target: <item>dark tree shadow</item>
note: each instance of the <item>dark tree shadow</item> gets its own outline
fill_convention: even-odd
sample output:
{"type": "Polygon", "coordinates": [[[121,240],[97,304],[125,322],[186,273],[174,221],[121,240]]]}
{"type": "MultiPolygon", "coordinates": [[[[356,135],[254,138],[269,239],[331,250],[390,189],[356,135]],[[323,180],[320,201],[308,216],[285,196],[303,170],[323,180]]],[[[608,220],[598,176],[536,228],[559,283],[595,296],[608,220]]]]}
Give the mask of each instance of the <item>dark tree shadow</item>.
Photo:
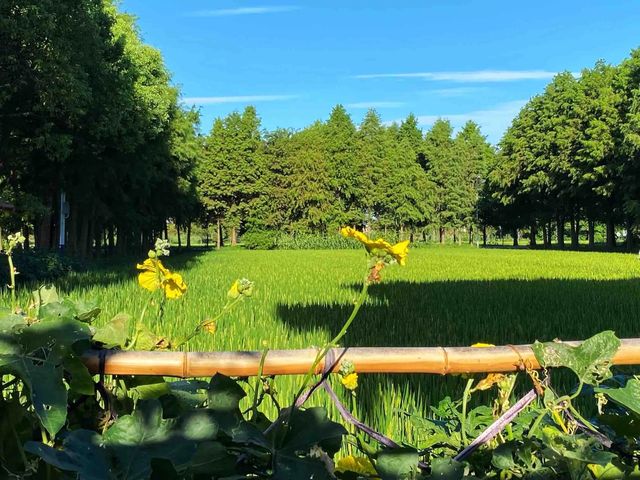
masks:
{"type": "MultiPolygon", "coordinates": [[[[640,279],[598,281],[587,280],[537,279],[528,281],[522,280],[464,281],[416,283],[403,281],[373,285],[370,289],[370,296],[342,343],[346,346],[467,346],[477,342],[500,344],[531,343],[535,340],[548,341],[558,338],[569,340],[585,339],[603,330],[614,330],[620,338],[640,336],[640,279]]],[[[361,387],[358,397],[358,409],[368,417],[373,417],[381,410],[380,399],[386,388],[404,393],[410,403],[414,401],[425,407],[434,404],[446,395],[461,397],[464,380],[457,376],[415,375],[375,375],[361,376],[361,387]]],[[[278,317],[290,328],[300,331],[324,329],[331,335],[335,335],[351,311],[352,306],[347,304],[320,305],[281,305],[277,309],[278,317]]],[[[359,285],[346,285],[349,289],[359,290],[359,285]]],[[[573,380],[568,375],[564,381],[573,380]]]]}

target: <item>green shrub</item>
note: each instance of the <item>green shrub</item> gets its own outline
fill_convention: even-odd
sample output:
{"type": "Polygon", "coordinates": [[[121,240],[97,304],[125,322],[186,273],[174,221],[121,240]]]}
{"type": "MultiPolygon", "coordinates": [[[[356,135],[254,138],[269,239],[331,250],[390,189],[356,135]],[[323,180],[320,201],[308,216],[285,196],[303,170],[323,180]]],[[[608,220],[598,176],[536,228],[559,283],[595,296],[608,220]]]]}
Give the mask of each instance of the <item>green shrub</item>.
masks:
{"type": "MultiPolygon", "coordinates": [[[[24,251],[17,251],[13,254],[15,267],[19,273],[17,277],[17,282],[23,282],[53,280],[62,277],[70,272],[83,270],[85,266],[81,261],[75,258],[56,252],[37,250],[26,250],[24,251]]],[[[8,272],[7,257],[3,255],[0,259],[0,280],[5,284],[9,282],[8,272]]]]}
{"type": "Polygon", "coordinates": [[[250,230],[242,235],[241,240],[242,243],[245,248],[253,250],[268,250],[276,248],[278,233],[276,232],[265,230],[250,230]]]}

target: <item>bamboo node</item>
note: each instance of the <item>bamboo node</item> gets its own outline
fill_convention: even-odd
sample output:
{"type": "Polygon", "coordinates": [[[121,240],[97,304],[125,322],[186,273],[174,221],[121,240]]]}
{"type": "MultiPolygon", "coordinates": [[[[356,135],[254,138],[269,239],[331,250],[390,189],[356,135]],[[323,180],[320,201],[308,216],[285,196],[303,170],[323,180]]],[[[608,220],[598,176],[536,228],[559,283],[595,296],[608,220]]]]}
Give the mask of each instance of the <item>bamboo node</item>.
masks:
{"type": "Polygon", "coordinates": [[[443,368],[442,375],[444,375],[448,374],[450,369],[448,353],[445,347],[439,347],[442,349],[444,358],[444,363],[443,368]]]}
{"type": "Polygon", "coordinates": [[[183,353],[182,360],[182,378],[187,378],[189,374],[189,356],[188,352],[181,352],[183,353]]]}

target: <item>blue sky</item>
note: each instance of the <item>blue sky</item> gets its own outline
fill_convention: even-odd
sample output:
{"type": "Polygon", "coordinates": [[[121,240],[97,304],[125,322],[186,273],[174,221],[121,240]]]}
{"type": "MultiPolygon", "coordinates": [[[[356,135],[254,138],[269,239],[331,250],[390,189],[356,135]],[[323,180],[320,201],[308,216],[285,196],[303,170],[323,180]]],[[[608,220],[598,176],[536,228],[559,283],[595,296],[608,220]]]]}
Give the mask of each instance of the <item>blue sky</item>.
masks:
{"type": "Polygon", "coordinates": [[[385,122],[400,120],[413,111],[425,129],[438,117],[448,117],[456,127],[468,119],[476,120],[490,140],[496,143],[520,107],[532,96],[541,91],[554,73],[565,70],[576,72],[600,59],[616,64],[640,44],[640,2],[633,0],[532,1],[452,0],[394,1],[362,0],[322,1],[176,0],[123,0],[120,8],[136,16],[145,41],[161,50],[175,83],[181,86],[185,103],[201,108],[203,132],[208,132],[215,117],[255,104],[264,128],[301,128],[316,120],[327,118],[333,105],[343,103],[357,123],[369,108],[375,108],[385,122]]]}

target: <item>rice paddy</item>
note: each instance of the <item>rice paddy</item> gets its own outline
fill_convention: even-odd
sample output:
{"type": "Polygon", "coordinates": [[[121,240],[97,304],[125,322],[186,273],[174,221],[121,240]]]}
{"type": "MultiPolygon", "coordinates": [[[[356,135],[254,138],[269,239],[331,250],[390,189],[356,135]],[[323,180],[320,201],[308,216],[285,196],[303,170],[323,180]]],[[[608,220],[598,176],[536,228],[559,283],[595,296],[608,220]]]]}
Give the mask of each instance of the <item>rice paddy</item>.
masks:
{"type": "MultiPolygon", "coordinates": [[[[430,246],[411,250],[406,267],[395,266],[384,270],[382,283],[370,287],[369,298],[342,343],[351,346],[460,346],[480,342],[499,344],[529,343],[535,340],[581,339],[610,328],[621,337],[640,336],[640,284],[640,263],[635,255],[623,254],[430,246]]],[[[363,250],[254,251],[227,249],[170,256],[164,264],[183,275],[189,287],[186,296],[168,303],[162,324],[156,324],[153,315],[145,317],[150,327],[170,338],[184,335],[203,319],[214,316],[226,302],[226,291],[236,278],[247,277],[256,283],[253,297],[218,322],[216,334],[200,334],[186,347],[190,350],[259,350],[264,340],[270,348],[298,348],[321,345],[335,335],[350,312],[367,267],[363,250]]],[[[422,412],[445,396],[460,397],[463,386],[460,377],[417,375],[361,375],[357,396],[349,401],[356,414],[396,440],[413,441],[411,429],[398,412],[416,409],[422,412]]],[[[59,289],[72,297],[96,300],[103,309],[98,324],[123,311],[137,316],[147,300],[147,292],[137,286],[135,264],[129,263],[72,275],[58,283],[59,289]]],[[[296,377],[281,377],[275,381],[283,404],[288,402],[296,387],[296,377]]],[[[325,405],[329,399],[317,392],[310,403],[325,405]]]]}

